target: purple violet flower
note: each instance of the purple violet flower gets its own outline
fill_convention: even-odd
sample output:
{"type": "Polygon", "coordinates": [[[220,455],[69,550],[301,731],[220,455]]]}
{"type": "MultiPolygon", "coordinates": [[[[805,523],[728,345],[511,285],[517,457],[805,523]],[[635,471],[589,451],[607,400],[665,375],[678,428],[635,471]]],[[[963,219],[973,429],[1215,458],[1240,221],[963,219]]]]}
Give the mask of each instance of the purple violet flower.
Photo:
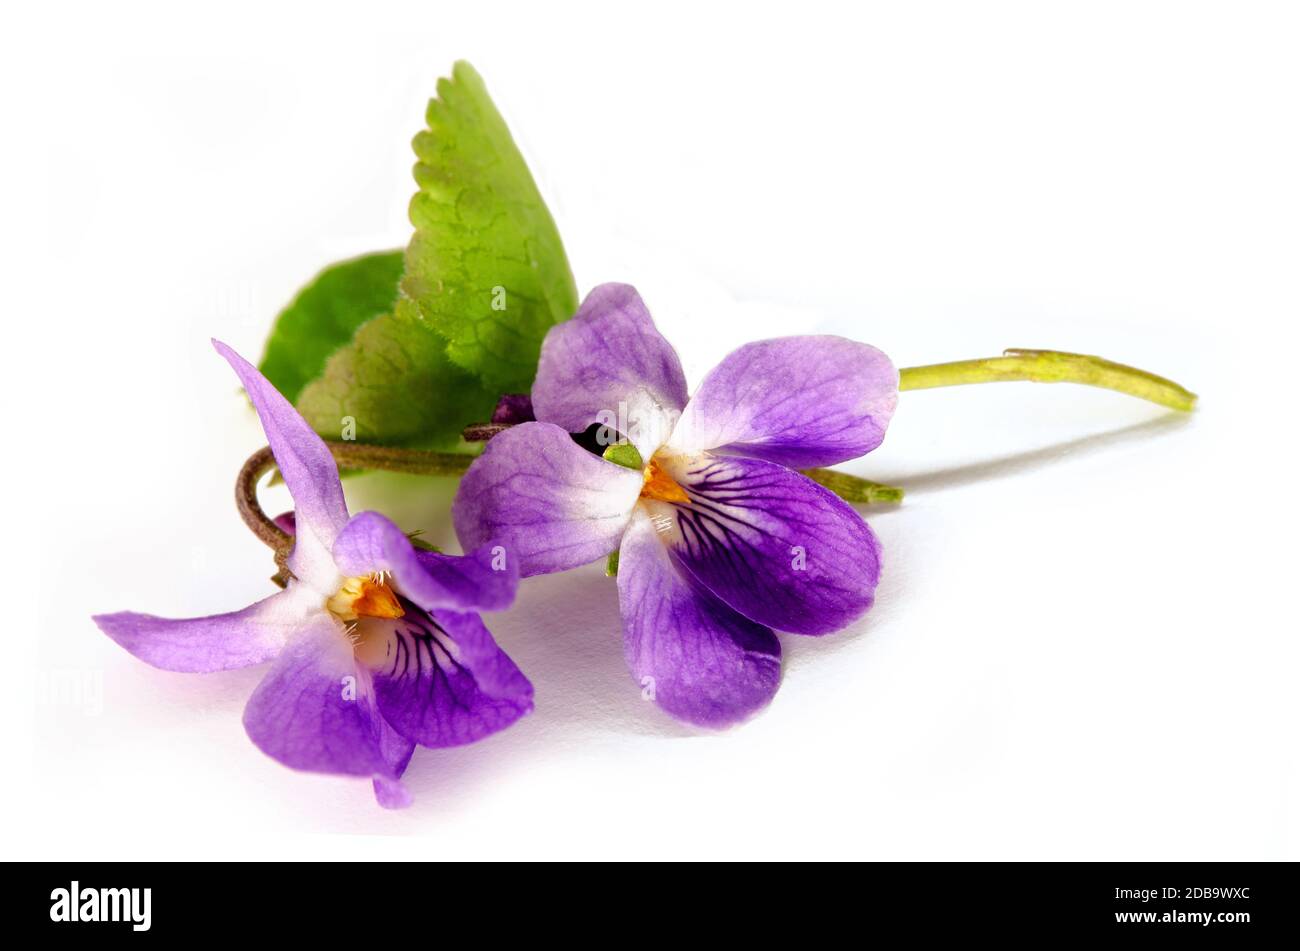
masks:
{"type": "Polygon", "coordinates": [[[773,629],[817,636],[840,629],[870,608],[880,573],[880,544],[859,514],[840,498],[792,468],[830,465],[863,455],[880,444],[896,404],[899,375],[889,358],[871,346],[832,336],[787,337],[750,343],[731,353],[705,379],[690,400],[677,354],[659,333],[634,287],[608,283],[592,290],[573,319],[551,328],[542,349],[532,400],[536,418],[495,435],[463,479],[452,512],[462,545],[506,544],[526,576],[561,571],[618,553],[617,580],[627,662],[633,675],[665,711],[687,722],[715,727],[737,722],[769,702],[779,685],[781,649],[773,629]],[[598,457],[573,440],[596,424],[598,443],[627,438],[598,457]]]}
{"type": "Polygon", "coordinates": [[[392,808],[411,802],[400,780],[416,744],[437,748],[471,743],[504,728],[532,709],[533,686],[494,641],[476,611],[506,608],[513,600],[519,577],[514,558],[486,547],[458,557],[416,549],[396,525],[375,511],[349,516],[336,464],[327,446],[268,380],[224,344],[213,342],[240,378],[257,411],[278,466],[296,506],[292,519],[276,520],[292,532],[295,544],[286,564],[293,575],[285,590],[234,613],[178,621],[129,612],[94,617],[105,633],[140,659],[167,671],[210,672],[275,661],[247,704],[243,720],[250,738],[266,754],[294,769],[371,777],[379,804],[392,808]]]}

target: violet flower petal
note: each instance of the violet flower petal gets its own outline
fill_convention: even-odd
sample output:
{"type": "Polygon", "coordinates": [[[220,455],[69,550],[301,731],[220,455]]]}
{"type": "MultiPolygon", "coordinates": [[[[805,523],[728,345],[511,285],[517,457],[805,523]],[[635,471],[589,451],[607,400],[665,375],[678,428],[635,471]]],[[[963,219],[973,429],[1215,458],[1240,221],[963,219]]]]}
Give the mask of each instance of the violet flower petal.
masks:
{"type": "Polygon", "coordinates": [[[243,718],[247,734],[263,752],[287,766],[301,770],[372,777],[376,775],[393,778],[394,769],[381,748],[382,723],[376,707],[369,673],[355,662],[353,651],[340,623],[324,612],[290,641],[248,701],[243,718]]]}
{"type": "Polygon", "coordinates": [[[289,637],[314,615],[323,613],[323,604],[319,595],[306,586],[293,585],[240,611],[219,615],[189,619],[170,619],[130,612],[99,615],[92,618],[102,631],[136,657],[160,669],[184,672],[208,672],[240,668],[264,662],[279,653],[289,637]]]}
{"type": "Polygon", "coordinates": [[[349,520],[336,462],[327,446],[292,406],[259,371],[222,342],[214,340],[213,345],[235,370],[256,410],[282,476],[295,502],[295,546],[287,563],[296,576],[326,594],[335,590],[338,580],[328,553],[337,535],[349,520]]]}
{"type": "Polygon", "coordinates": [[[518,566],[504,551],[495,557],[490,548],[482,548],[468,556],[454,556],[416,550],[402,530],[383,515],[373,511],[360,513],[349,521],[334,543],[333,556],[339,571],[346,576],[360,576],[379,571],[390,572],[399,591],[422,608],[431,611],[444,608],[456,610],[497,610],[506,608],[512,603],[518,583],[518,566]],[[494,563],[502,566],[494,571],[494,563]]]}
{"type": "Polygon", "coordinates": [[[383,661],[374,668],[373,678],[378,708],[387,722],[403,736],[422,745],[437,748],[468,744],[505,728],[533,709],[533,687],[507,655],[499,648],[477,614],[448,611],[426,614],[412,607],[403,618],[388,622],[389,634],[383,661]]]}
{"type": "Polygon", "coordinates": [[[617,545],[643,484],[642,473],[607,462],[579,447],[564,429],[549,423],[533,422],[512,427],[491,439],[462,479],[452,510],[454,525],[463,549],[470,551],[486,546],[503,546],[523,577],[565,570],[606,557],[617,545]]]}
{"type": "Polygon", "coordinates": [[[448,604],[439,606],[460,610],[505,610],[513,604],[519,581],[519,566],[516,560],[508,557],[506,552],[488,544],[460,556],[417,549],[415,553],[417,560],[427,574],[448,593],[448,604]]]}
{"type": "Polygon", "coordinates": [[[861,516],[838,496],[791,469],[758,459],[704,456],[681,464],[671,473],[690,498],[690,504],[674,504],[676,523],[669,540],[679,565],[726,604],[755,622],[783,631],[816,635],[838,630],[870,608],[880,573],[880,544],[861,516]]]}
{"type": "Polygon", "coordinates": [[[896,406],[899,374],[887,356],[874,347],[836,336],[796,336],[753,342],[734,351],[709,373],[687,405],[668,442],[674,448],[690,452],[709,450],[755,457],[793,467],[827,466],[860,456],[879,446],[896,406]]]}
{"type": "Polygon", "coordinates": [[[686,382],[677,354],[659,332],[640,297],[631,285],[608,283],[592,289],[573,318],[551,328],[543,343],[531,401],[539,421],[554,423],[571,433],[582,432],[595,422],[613,422],[647,460],[666,439],[687,400],[686,382]]]}
{"type": "Polygon", "coordinates": [[[723,727],[743,719],[768,703],[777,691],[781,675],[781,647],[772,630],[742,617],[686,577],[676,568],[649,515],[639,509],[625,534],[620,551],[618,590],[624,630],[624,652],[630,670],[644,691],[651,691],[655,702],[674,717],[703,727],[723,727]]]}

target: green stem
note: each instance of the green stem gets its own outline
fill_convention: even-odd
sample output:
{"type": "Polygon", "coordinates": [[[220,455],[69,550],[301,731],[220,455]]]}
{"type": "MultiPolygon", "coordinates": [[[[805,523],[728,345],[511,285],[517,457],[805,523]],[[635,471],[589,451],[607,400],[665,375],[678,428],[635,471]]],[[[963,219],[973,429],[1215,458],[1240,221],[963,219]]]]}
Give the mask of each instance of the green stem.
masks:
{"type": "Polygon", "coordinates": [[[1172,381],[1145,371],[1093,356],[1045,350],[1008,349],[999,357],[904,368],[900,372],[900,390],[907,390],[991,382],[1022,381],[1051,383],[1069,382],[1114,390],[1187,413],[1194,408],[1198,396],[1172,381]]]}
{"type": "MultiPolygon", "coordinates": [[[[452,453],[379,446],[343,441],[325,441],[340,468],[380,470],[422,475],[445,476],[462,476],[477,456],[463,453],[452,453]]],[[[263,447],[251,456],[241,469],[236,484],[236,501],[241,517],[250,530],[274,552],[280,571],[274,579],[282,586],[290,576],[284,561],[292,547],[292,538],[277,526],[259,505],[257,487],[261,477],[276,467],[269,447],[263,447]]],[[[827,469],[806,469],[803,473],[850,502],[864,504],[898,503],[903,498],[902,489],[868,481],[848,474],[827,469]]]]}
{"type": "MultiPolygon", "coordinates": [[[[1002,381],[1067,382],[1111,389],[1184,412],[1193,410],[1198,397],[1174,382],[1154,374],[1094,356],[1046,350],[1011,349],[996,357],[900,369],[900,391],[1002,381]]],[[[460,476],[469,468],[477,455],[377,446],[346,441],[332,441],[327,443],[340,468],[381,470],[421,475],[460,476]]],[[[262,510],[257,498],[257,482],[275,465],[268,446],[256,452],[244,465],[237,480],[236,495],[239,512],[252,532],[275,552],[279,572],[274,579],[283,586],[290,574],[284,562],[293,542],[262,510]]],[[[851,503],[867,504],[898,503],[904,490],[825,468],[804,469],[802,473],[851,503]]],[[[487,424],[470,428],[477,440],[487,440],[505,427],[487,424]]]]}
{"type": "Polygon", "coordinates": [[[344,441],[325,441],[339,466],[345,469],[371,469],[420,475],[459,476],[464,473],[477,456],[464,453],[454,453],[380,446],[344,441]]]}

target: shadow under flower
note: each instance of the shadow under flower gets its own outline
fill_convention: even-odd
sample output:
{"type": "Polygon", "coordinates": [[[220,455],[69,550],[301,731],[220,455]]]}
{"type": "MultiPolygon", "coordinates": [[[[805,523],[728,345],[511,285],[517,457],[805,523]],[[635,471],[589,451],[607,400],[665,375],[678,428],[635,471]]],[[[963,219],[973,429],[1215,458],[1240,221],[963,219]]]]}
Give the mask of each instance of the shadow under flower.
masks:
{"type": "Polygon", "coordinates": [[[621,624],[615,580],[605,576],[601,565],[590,565],[567,573],[524,580],[513,609],[484,616],[498,642],[530,679],[535,689],[535,710],[503,732],[469,746],[437,750],[418,749],[404,779],[415,800],[412,810],[418,813],[461,796],[516,769],[527,769],[528,760],[559,748],[582,746],[619,733],[668,739],[707,736],[709,732],[678,723],[646,699],[628,671],[623,658],[621,624]]]}
{"type": "Polygon", "coordinates": [[[537,707],[530,719],[538,729],[556,732],[568,729],[631,733],[655,736],[697,735],[706,732],[680,725],[643,696],[642,689],[626,668],[622,646],[622,626],[615,578],[605,577],[602,565],[590,565],[559,575],[525,580],[513,610],[488,618],[499,642],[530,677],[536,690],[537,707]]]}
{"type": "Polygon", "coordinates": [[[908,495],[942,491],[992,479],[1009,477],[1102,450],[1145,440],[1155,436],[1179,430],[1191,423],[1192,415],[1182,413],[1168,413],[1142,422],[1053,444],[1036,449],[1002,456],[996,458],[921,474],[873,475],[876,480],[904,488],[904,508],[908,495]]]}

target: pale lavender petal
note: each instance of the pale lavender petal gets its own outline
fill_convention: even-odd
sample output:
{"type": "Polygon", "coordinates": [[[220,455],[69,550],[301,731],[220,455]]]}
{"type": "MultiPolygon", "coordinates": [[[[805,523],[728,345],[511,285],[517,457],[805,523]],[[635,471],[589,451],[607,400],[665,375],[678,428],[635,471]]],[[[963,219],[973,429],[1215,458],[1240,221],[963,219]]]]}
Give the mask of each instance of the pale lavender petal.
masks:
{"type": "Polygon", "coordinates": [[[324,612],[322,600],[318,594],[304,585],[291,583],[289,588],[239,611],[221,615],[189,619],[170,619],[128,612],[95,616],[93,620],[103,632],[135,656],[160,669],[185,672],[207,672],[245,667],[261,663],[277,655],[290,637],[324,612]]]}
{"type": "Polygon", "coordinates": [[[689,452],[711,450],[760,458],[794,467],[826,466],[861,456],[880,445],[896,405],[899,373],[886,355],[874,347],[836,336],[795,336],[749,343],[733,352],[709,373],[689,402],[668,442],[674,448],[689,452]]]}
{"type": "Polygon", "coordinates": [[[523,577],[564,570],[604,558],[616,548],[643,484],[642,473],[606,461],[580,448],[565,430],[553,424],[534,422],[513,427],[492,438],[463,477],[452,510],[457,535],[465,551],[502,546],[508,559],[514,559],[523,577]]]}
{"type": "Polygon", "coordinates": [[[639,510],[621,542],[618,587],[624,631],[624,651],[629,668],[645,694],[674,717],[702,726],[720,727],[736,723],[767,704],[777,691],[781,675],[780,644],[772,631],[743,617],[708,593],[677,569],[647,513],[639,510]]]}
{"type": "Polygon", "coordinates": [[[322,595],[327,597],[336,591],[343,580],[336,567],[327,544],[311,530],[301,530],[294,533],[294,546],[286,560],[287,565],[294,577],[322,595]]]}
{"type": "Polygon", "coordinates": [[[870,608],[880,573],[880,545],[860,514],[833,493],[800,474],[782,466],[758,459],[707,456],[673,460],[668,470],[690,498],[690,504],[649,503],[657,514],[668,514],[669,531],[663,533],[680,565],[722,601],[752,620],[779,630],[805,634],[823,634],[840,629],[870,608]]]}
{"type": "Polygon", "coordinates": [[[288,562],[295,575],[323,591],[335,586],[336,579],[324,557],[349,518],[335,461],[327,446],[292,406],[259,371],[222,342],[214,340],[213,345],[235,370],[256,410],[284,481],[295,501],[296,543],[288,562]]]}
{"type": "Polygon", "coordinates": [[[477,614],[443,611],[431,614],[404,600],[407,613],[399,620],[364,623],[386,629],[381,652],[368,642],[361,655],[375,654],[371,661],[377,702],[384,719],[407,739],[429,747],[446,747],[470,743],[505,728],[532,709],[533,687],[509,658],[498,646],[477,614]]]}
{"type": "Polygon", "coordinates": [[[381,745],[383,722],[376,708],[369,672],[355,662],[352,647],[340,623],[326,613],[287,645],[244,709],[244,724],[249,736],[262,751],[287,766],[308,771],[394,778],[393,768],[381,745]]]}
{"type": "Polygon", "coordinates": [[[676,352],[657,330],[648,311],[633,286],[609,282],[592,289],[573,318],[551,328],[543,344],[531,399],[538,420],[554,423],[571,432],[581,432],[597,421],[620,431],[648,459],[667,437],[687,399],[686,382],[676,352]]]}
{"type": "Polygon", "coordinates": [[[314,533],[308,532],[298,538],[295,513],[291,510],[273,518],[273,523],[288,535],[294,538],[294,546],[287,560],[294,577],[304,582],[305,586],[326,597],[336,591],[343,580],[334,562],[332,554],[314,533]]]}
{"type": "Polygon", "coordinates": [[[390,572],[397,591],[427,610],[449,608],[455,610],[501,610],[512,604],[518,581],[518,566],[506,551],[493,552],[491,545],[465,556],[454,556],[417,550],[400,528],[378,512],[363,512],[352,518],[334,543],[333,556],[339,571],[348,576],[361,576],[381,571],[390,572]]]}

